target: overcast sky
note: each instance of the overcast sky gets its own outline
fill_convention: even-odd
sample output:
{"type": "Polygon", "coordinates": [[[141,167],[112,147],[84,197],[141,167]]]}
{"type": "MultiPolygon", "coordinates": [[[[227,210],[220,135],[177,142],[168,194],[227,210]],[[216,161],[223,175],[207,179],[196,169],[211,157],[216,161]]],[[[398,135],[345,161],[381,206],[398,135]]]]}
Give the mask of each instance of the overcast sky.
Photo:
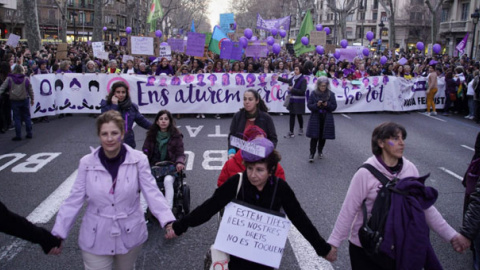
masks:
{"type": "Polygon", "coordinates": [[[225,13],[227,13],[227,10],[229,6],[229,4],[231,0],[212,0],[210,1],[209,12],[209,17],[212,28],[213,30],[213,26],[219,24],[220,16],[220,14],[225,13]]]}

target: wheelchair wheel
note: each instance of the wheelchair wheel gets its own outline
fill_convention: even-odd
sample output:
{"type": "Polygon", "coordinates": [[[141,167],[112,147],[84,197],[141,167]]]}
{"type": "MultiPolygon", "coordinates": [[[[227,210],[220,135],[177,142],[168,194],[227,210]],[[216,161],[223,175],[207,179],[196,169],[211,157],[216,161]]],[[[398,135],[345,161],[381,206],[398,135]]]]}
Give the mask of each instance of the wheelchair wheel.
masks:
{"type": "Polygon", "coordinates": [[[190,211],[190,189],[188,185],[183,185],[182,189],[183,201],[183,209],[185,214],[188,214],[190,211]]]}

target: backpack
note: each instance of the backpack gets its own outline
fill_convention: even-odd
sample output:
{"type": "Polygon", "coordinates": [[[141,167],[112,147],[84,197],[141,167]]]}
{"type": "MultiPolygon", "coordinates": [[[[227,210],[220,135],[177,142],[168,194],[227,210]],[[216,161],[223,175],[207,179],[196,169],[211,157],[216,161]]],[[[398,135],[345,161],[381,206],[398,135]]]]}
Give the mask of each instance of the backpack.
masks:
{"type": "Polygon", "coordinates": [[[466,172],[463,180],[462,183],[466,188],[465,193],[468,197],[475,191],[475,188],[477,184],[477,182],[480,178],[480,158],[479,158],[472,160],[466,172]]]}
{"type": "Polygon", "coordinates": [[[362,202],[363,223],[358,232],[358,236],[361,244],[366,254],[378,265],[385,269],[395,269],[395,260],[391,258],[387,255],[381,252],[380,247],[384,238],[385,226],[387,218],[388,217],[391,203],[391,196],[392,192],[401,194],[405,194],[405,193],[394,188],[399,179],[397,178],[390,180],[374,167],[370,164],[365,163],[359,168],[365,168],[381,182],[382,186],[374,202],[370,217],[367,221],[368,216],[366,204],[366,199],[362,202]]]}

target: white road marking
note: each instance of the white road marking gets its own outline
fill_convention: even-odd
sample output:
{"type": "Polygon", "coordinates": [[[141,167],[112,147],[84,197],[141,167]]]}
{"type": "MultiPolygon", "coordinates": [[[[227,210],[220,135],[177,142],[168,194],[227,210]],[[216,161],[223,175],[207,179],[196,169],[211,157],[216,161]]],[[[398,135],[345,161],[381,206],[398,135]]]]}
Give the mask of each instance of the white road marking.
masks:
{"type": "Polygon", "coordinates": [[[418,113],[427,117],[429,117],[442,122],[447,122],[447,121],[437,117],[429,115],[423,114],[425,113],[418,112],[418,113]]]}
{"type": "Polygon", "coordinates": [[[228,134],[221,134],[220,127],[220,125],[215,125],[215,134],[209,134],[206,136],[211,137],[228,137],[228,134]]]}
{"type": "Polygon", "coordinates": [[[475,149],[470,147],[466,145],[460,145],[463,147],[469,150],[474,151],[475,151],[475,149]]]}
{"type": "Polygon", "coordinates": [[[439,167],[439,169],[456,178],[461,181],[463,180],[463,177],[462,177],[455,173],[443,167],[439,167]]]}
{"type": "Polygon", "coordinates": [[[351,117],[349,117],[349,116],[345,114],[341,114],[342,116],[348,119],[351,119],[351,117]]]}
{"type": "MultiPolygon", "coordinates": [[[[35,224],[42,223],[47,223],[56,213],[59,209],[63,202],[68,196],[75,180],[77,176],[78,170],[75,170],[66,180],[37,207],[26,217],[31,222],[35,224]]],[[[2,246],[0,250],[0,261],[4,259],[8,261],[14,258],[17,254],[21,252],[27,243],[26,241],[17,239],[11,244],[7,246],[2,246]]]]}
{"type": "Polygon", "coordinates": [[[300,267],[300,269],[305,270],[315,269],[322,270],[334,270],[333,266],[328,261],[323,258],[318,256],[313,248],[310,244],[300,233],[292,224],[288,237],[288,238],[300,267]]]}

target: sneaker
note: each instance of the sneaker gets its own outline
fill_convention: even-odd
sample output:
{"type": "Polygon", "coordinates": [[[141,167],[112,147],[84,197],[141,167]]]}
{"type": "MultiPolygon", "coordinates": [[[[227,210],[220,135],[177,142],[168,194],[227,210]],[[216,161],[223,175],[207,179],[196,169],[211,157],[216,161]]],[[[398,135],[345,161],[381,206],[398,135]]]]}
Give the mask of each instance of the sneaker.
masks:
{"type": "Polygon", "coordinates": [[[216,114],[215,117],[217,119],[221,119],[221,116],[218,114],[216,114]]]}
{"type": "Polygon", "coordinates": [[[196,117],[198,120],[200,118],[200,114],[197,114],[196,117]]]}
{"type": "Polygon", "coordinates": [[[323,159],[324,157],[323,153],[319,153],[318,155],[318,159],[323,159]]]}
{"type": "Polygon", "coordinates": [[[471,116],[467,119],[473,120],[474,118],[473,114],[472,116],[471,116]]]}
{"type": "Polygon", "coordinates": [[[436,113],[438,112],[434,111],[430,114],[436,116],[438,114],[436,113]]]}
{"type": "Polygon", "coordinates": [[[469,119],[470,116],[468,115],[463,118],[468,119],[469,119]]]}
{"type": "Polygon", "coordinates": [[[309,157],[309,161],[311,164],[314,160],[314,154],[310,154],[309,157]]]}
{"type": "Polygon", "coordinates": [[[425,112],[424,115],[430,116],[432,114],[429,112],[425,112]]]}
{"type": "Polygon", "coordinates": [[[304,133],[302,128],[300,128],[298,134],[299,136],[303,136],[304,133]]]}
{"type": "Polygon", "coordinates": [[[204,119],[205,119],[205,115],[203,114],[201,114],[201,118],[204,119]]]}
{"type": "Polygon", "coordinates": [[[21,141],[21,137],[14,137],[13,136],[12,141],[21,141]]]}
{"type": "Polygon", "coordinates": [[[284,138],[293,138],[294,137],[294,133],[292,132],[288,132],[287,135],[284,136],[284,138]]]}

